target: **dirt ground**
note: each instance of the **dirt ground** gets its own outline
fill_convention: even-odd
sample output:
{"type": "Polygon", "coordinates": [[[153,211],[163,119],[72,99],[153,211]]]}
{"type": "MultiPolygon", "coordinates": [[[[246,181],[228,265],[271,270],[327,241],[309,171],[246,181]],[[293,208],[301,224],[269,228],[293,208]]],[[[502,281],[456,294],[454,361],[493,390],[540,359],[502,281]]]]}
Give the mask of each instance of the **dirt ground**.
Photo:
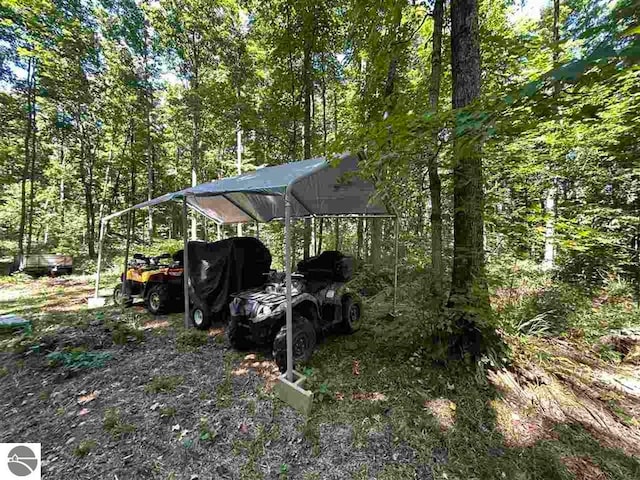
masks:
{"type": "MultiPolygon", "coordinates": [[[[221,329],[212,330],[204,345],[187,352],[177,344],[179,317],[151,319],[140,307],[133,307],[133,311],[142,318],[142,339],[129,338],[125,345],[114,344],[108,320],[120,316],[120,312],[108,309],[104,315],[81,311],[88,319],[88,325],[60,328],[40,339],[39,351],[28,350],[21,353],[0,353],[0,363],[3,367],[0,383],[0,442],[42,442],[43,478],[64,479],[183,479],[298,478],[348,479],[365,465],[372,476],[387,464],[412,462],[416,455],[409,447],[394,444],[390,430],[372,435],[369,449],[354,449],[351,426],[328,424],[320,427],[319,449],[303,435],[304,419],[293,410],[272,397],[265,379],[265,367],[272,375],[276,365],[268,360],[254,362],[262,355],[235,352],[228,346],[221,329]],[[47,352],[106,352],[110,357],[102,367],[80,368],[51,364],[47,352]],[[149,391],[154,382],[178,377],[179,385],[164,391],[149,391]],[[104,418],[117,409],[121,433],[106,430],[104,418]]],[[[72,301],[55,302],[51,297],[43,302],[44,310],[36,315],[41,320],[50,312],[63,310],[78,311],[75,307],[79,302],[77,294],[72,301]]],[[[45,290],[65,285],[69,289],[78,288],[74,282],[62,283],[46,280],[45,290]]],[[[13,302],[24,292],[22,287],[14,290],[13,302]]],[[[73,293],[86,294],[88,289],[82,288],[73,293]]],[[[5,299],[10,298],[5,287],[5,299]]],[[[431,478],[429,473],[419,478],[431,478]]]]}

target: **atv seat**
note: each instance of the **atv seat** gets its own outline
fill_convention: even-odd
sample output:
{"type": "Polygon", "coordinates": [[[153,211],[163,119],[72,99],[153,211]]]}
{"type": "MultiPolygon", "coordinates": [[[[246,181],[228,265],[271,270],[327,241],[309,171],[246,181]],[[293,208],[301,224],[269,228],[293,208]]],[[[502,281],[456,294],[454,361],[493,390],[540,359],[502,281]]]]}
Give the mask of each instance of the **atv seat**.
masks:
{"type": "Polygon", "coordinates": [[[303,274],[308,281],[313,282],[332,282],[330,281],[344,282],[348,281],[351,277],[353,273],[353,258],[345,255],[337,251],[325,251],[319,255],[299,262],[297,266],[297,272],[303,274]]]}

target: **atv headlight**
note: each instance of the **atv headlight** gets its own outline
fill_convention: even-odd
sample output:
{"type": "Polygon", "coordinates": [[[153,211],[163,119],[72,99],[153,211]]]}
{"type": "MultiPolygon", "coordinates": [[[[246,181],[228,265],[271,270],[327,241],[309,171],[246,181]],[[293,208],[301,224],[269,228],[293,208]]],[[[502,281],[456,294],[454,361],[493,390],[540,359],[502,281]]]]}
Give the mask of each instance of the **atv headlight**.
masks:
{"type": "Polygon", "coordinates": [[[260,305],[257,310],[256,313],[256,317],[265,317],[271,314],[272,310],[270,306],[266,305],[260,305]]]}

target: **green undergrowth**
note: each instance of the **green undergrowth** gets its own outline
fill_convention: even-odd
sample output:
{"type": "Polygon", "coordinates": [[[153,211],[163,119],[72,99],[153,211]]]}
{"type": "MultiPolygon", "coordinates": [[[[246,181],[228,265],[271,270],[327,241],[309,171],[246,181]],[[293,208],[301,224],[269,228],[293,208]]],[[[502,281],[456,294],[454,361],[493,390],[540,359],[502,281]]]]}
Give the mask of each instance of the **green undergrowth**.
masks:
{"type": "Polygon", "coordinates": [[[130,423],[125,422],[121,417],[121,411],[115,408],[108,408],[105,412],[103,418],[103,429],[107,432],[111,434],[113,438],[118,439],[124,434],[133,432],[136,430],[136,426],[130,423]]]}
{"type": "Polygon", "coordinates": [[[151,381],[145,385],[145,392],[150,393],[171,393],[179,386],[184,382],[184,378],[181,376],[156,376],[151,379],[151,381]]]}
{"type": "Polygon", "coordinates": [[[184,352],[197,351],[202,346],[206,345],[208,341],[208,337],[207,332],[192,328],[190,329],[182,329],[177,333],[176,340],[177,347],[179,351],[184,352]]]}
{"type": "Polygon", "coordinates": [[[443,474],[455,479],[480,478],[532,479],[572,479],[560,459],[565,456],[587,455],[614,479],[639,479],[640,463],[616,450],[601,447],[581,427],[559,426],[548,437],[557,439],[544,440],[529,448],[507,448],[496,426],[496,413],[489,402],[499,396],[476,365],[462,361],[450,362],[444,367],[433,364],[425,338],[417,333],[422,322],[430,321],[428,316],[406,316],[391,322],[384,317],[374,318],[370,315],[363,320],[360,330],[349,336],[331,336],[319,347],[306,368],[309,379],[307,386],[315,395],[313,409],[304,426],[304,434],[316,445],[314,453],[319,454],[319,428],[321,424],[343,424],[352,426],[354,447],[367,448],[370,434],[390,429],[394,445],[406,444],[415,449],[417,455],[415,466],[389,466],[377,478],[414,478],[416,464],[430,465],[437,479],[443,474]],[[442,431],[436,420],[424,407],[425,400],[445,398],[455,403],[455,425],[447,431],[442,431]],[[358,398],[384,398],[377,401],[358,398]]]}
{"type": "Polygon", "coordinates": [[[101,368],[105,366],[108,360],[112,358],[111,354],[107,352],[98,352],[75,350],[77,351],[59,352],[52,352],[46,356],[50,366],[54,367],[63,366],[73,369],[92,368],[101,368]]]}

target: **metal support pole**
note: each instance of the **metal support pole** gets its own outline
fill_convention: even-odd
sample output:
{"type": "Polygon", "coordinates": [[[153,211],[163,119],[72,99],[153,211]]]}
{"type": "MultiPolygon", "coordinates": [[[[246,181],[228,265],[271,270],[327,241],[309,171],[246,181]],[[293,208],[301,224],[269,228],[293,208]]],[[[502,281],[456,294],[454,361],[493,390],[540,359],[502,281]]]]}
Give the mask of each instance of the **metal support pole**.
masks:
{"type": "Polygon", "coordinates": [[[103,219],[100,223],[100,228],[99,241],[98,252],[97,269],[95,287],[94,298],[98,298],[99,287],[101,274],[101,265],[102,259],[103,245],[106,223],[103,219]]]}
{"type": "Polygon", "coordinates": [[[286,283],[286,331],[287,361],[287,366],[286,379],[293,383],[293,342],[292,319],[292,290],[291,267],[291,245],[290,234],[291,212],[291,204],[289,200],[288,190],[285,194],[285,261],[286,283]]]}
{"type": "Polygon", "coordinates": [[[183,199],[182,213],[183,219],[183,283],[184,293],[183,291],[184,299],[184,324],[185,328],[190,328],[190,313],[189,284],[189,266],[188,243],[188,228],[187,201],[186,196],[183,199]]]}
{"type": "Polygon", "coordinates": [[[124,303],[125,287],[127,278],[128,258],[130,247],[131,232],[135,221],[135,211],[131,210],[128,214],[127,219],[127,233],[125,253],[124,262],[124,268],[123,279],[121,289],[121,297],[124,303]]]}
{"type": "Polygon", "coordinates": [[[398,273],[398,256],[399,234],[399,221],[397,215],[395,218],[395,251],[394,274],[394,282],[393,305],[393,314],[396,315],[397,297],[398,273]]]}
{"type": "Polygon", "coordinates": [[[256,222],[256,238],[259,239],[260,239],[260,226],[259,222],[256,222]]]}

